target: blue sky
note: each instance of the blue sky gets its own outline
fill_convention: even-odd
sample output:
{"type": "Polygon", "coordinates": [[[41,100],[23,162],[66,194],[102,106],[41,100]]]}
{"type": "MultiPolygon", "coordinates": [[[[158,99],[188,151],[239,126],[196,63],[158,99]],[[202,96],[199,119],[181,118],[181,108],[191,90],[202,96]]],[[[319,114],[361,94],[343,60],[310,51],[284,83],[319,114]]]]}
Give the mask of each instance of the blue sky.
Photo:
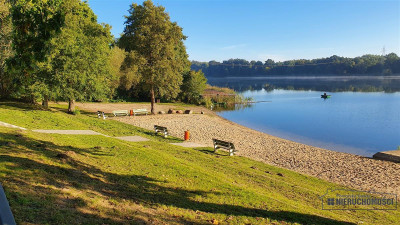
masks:
{"type": "MultiPolygon", "coordinates": [[[[177,22],[183,28],[183,32],[188,38],[185,42],[189,56],[191,60],[206,61],[215,60],[220,61],[232,58],[240,58],[265,61],[269,58],[279,61],[293,59],[308,59],[326,57],[333,55],[352,57],[368,54],[381,54],[384,46],[387,53],[394,52],[400,56],[400,0],[391,1],[381,0],[370,1],[354,0],[279,0],[272,1],[250,0],[153,0],[154,3],[165,7],[172,20],[177,22]]],[[[112,32],[117,38],[124,30],[124,16],[133,2],[141,5],[142,1],[123,0],[89,0],[89,4],[98,17],[99,22],[110,24],[113,28],[112,32]]]]}

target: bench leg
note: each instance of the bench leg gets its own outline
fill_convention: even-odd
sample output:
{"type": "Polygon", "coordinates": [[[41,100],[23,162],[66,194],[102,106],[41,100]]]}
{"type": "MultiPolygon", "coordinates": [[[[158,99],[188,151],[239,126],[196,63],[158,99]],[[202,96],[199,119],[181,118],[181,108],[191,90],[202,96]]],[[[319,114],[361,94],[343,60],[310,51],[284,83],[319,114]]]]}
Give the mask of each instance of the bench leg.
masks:
{"type": "Polygon", "coordinates": [[[166,131],[164,134],[164,138],[167,138],[168,134],[166,131]]]}
{"type": "Polygon", "coordinates": [[[233,149],[230,149],[229,152],[229,156],[233,156],[234,154],[234,153],[233,149]]]}
{"type": "Polygon", "coordinates": [[[217,147],[219,146],[215,145],[214,146],[214,154],[217,150],[217,147]]]}

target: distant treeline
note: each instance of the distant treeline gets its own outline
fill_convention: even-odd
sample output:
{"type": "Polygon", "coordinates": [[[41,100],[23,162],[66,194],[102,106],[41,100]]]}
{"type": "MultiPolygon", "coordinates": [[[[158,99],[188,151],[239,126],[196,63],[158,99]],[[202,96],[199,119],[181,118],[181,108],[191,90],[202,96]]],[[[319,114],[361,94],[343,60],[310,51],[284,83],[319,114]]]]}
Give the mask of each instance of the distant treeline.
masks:
{"type": "Polygon", "coordinates": [[[242,59],[231,59],[220,62],[215,61],[205,62],[192,61],[191,68],[196,71],[202,70],[206,76],[213,77],[240,76],[254,76],[277,75],[350,75],[354,74],[361,75],[385,75],[400,74],[400,58],[395,53],[391,53],[384,56],[376,55],[364,55],[360,57],[350,58],[342,57],[334,55],[330,57],[310,60],[305,59],[282,61],[284,62],[275,62],[274,60],[270,59],[264,62],[258,61],[249,61],[242,59]]]}
{"type": "Polygon", "coordinates": [[[276,89],[293,90],[309,90],[325,92],[382,92],[389,93],[400,92],[400,78],[388,78],[373,76],[365,76],[363,79],[358,76],[353,77],[349,76],[345,76],[341,78],[338,76],[333,76],[329,78],[325,76],[309,79],[305,77],[290,77],[284,76],[281,78],[275,76],[271,78],[267,76],[266,77],[253,79],[245,77],[241,78],[240,77],[228,79],[221,77],[212,77],[208,79],[209,84],[221,87],[228,87],[233,89],[238,92],[251,91],[258,91],[263,90],[268,91],[272,91],[276,89]]]}

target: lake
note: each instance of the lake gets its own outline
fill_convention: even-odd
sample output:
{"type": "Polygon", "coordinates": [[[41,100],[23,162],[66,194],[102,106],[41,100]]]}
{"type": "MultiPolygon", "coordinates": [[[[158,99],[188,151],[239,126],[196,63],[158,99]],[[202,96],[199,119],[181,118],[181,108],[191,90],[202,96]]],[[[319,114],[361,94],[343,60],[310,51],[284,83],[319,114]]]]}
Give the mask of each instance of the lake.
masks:
{"type": "Polygon", "coordinates": [[[400,77],[384,78],[380,77],[372,78],[335,78],[331,77],[315,79],[296,77],[276,79],[245,78],[214,79],[208,77],[210,84],[231,87],[238,90],[238,84],[242,88],[241,93],[246,97],[251,97],[256,101],[268,101],[266,102],[252,104],[248,107],[236,107],[236,110],[218,112],[220,116],[237,123],[278,137],[322,148],[371,157],[376,152],[396,149],[400,144],[400,92],[396,89],[400,87],[400,77]],[[325,100],[320,97],[324,90],[333,96],[325,100]],[[244,86],[248,86],[247,90],[243,89],[244,86]],[[354,91],[343,91],[349,89],[354,91]]]}

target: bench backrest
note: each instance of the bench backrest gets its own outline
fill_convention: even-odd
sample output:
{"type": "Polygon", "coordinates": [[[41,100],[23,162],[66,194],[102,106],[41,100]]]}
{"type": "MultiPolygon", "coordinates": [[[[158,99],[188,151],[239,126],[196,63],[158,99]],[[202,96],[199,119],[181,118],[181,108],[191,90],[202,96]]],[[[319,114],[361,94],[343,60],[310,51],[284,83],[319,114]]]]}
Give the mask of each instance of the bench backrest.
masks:
{"type": "Polygon", "coordinates": [[[127,113],[128,114],[129,113],[128,110],[115,110],[117,111],[113,111],[113,113],[127,113]]]}
{"type": "Polygon", "coordinates": [[[219,140],[217,139],[213,139],[213,141],[214,145],[215,145],[229,149],[235,149],[234,144],[230,142],[219,140]]]}
{"type": "Polygon", "coordinates": [[[137,110],[132,110],[135,112],[148,112],[147,109],[135,109],[137,110]]]}
{"type": "Polygon", "coordinates": [[[154,125],[154,129],[159,130],[166,131],[167,129],[167,128],[162,126],[154,125]]]}

